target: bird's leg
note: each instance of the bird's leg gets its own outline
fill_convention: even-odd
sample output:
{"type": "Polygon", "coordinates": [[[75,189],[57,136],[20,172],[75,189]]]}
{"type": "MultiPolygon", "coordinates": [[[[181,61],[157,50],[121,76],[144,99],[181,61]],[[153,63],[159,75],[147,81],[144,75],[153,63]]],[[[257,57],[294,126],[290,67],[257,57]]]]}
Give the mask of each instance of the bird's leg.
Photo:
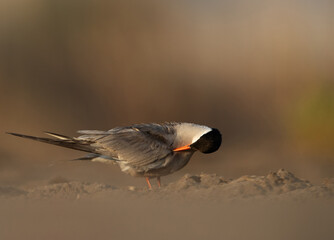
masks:
{"type": "Polygon", "coordinates": [[[158,176],[157,179],[158,186],[160,189],[161,185],[160,176],[158,176]]]}
{"type": "Polygon", "coordinates": [[[149,177],[146,177],[146,181],[150,190],[152,190],[152,187],[149,180],[149,177]]]}

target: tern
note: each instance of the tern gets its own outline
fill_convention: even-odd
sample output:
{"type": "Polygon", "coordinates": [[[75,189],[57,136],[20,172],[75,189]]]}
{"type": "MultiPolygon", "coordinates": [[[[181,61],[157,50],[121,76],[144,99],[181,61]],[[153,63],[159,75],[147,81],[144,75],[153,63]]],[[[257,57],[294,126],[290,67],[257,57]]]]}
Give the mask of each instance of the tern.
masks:
{"type": "Polygon", "coordinates": [[[176,172],[186,166],[193,154],[197,151],[207,154],[218,150],[222,141],[222,136],[218,129],[202,125],[192,123],[176,122],[169,122],[161,124],[152,123],[148,124],[135,124],[130,126],[113,128],[107,131],[93,130],[79,130],[80,137],[70,137],[50,132],[44,132],[53,138],[38,137],[9,132],[8,134],[73,149],[88,152],[89,154],[75,160],[87,160],[95,162],[113,163],[118,165],[122,171],[132,176],[141,177],[145,177],[149,188],[152,189],[150,178],[157,178],[157,182],[159,187],[161,186],[160,177],[176,172]]]}

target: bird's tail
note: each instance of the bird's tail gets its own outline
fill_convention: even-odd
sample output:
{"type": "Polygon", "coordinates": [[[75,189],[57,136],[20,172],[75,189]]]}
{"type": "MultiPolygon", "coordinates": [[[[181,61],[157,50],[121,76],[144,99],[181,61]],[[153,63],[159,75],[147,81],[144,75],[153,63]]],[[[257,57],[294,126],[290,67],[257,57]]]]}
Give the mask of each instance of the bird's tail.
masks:
{"type": "Polygon", "coordinates": [[[45,132],[46,134],[55,138],[55,139],[50,138],[38,137],[20,134],[18,133],[7,132],[7,134],[9,134],[15,136],[29,139],[37,141],[55,145],[68,148],[87,152],[92,153],[96,153],[94,147],[91,146],[92,142],[84,140],[80,140],[62,135],[54,133],[49,132],[45,132]]]}

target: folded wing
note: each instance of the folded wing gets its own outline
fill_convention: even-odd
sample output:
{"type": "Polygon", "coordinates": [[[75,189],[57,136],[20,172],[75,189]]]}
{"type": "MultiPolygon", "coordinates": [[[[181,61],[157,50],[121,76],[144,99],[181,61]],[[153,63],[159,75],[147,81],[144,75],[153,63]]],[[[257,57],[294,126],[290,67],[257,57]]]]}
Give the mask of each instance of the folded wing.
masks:
{"type": "Polygon", "coordinates": [[[175,135],[173,128],[167,125],[151,124],[141,124],[128,127],[111,129],[111,130],[105,132],[101,131],[79,131],[79,133],[85,134],[76,139],[94,142],[91,145],[96,151],[102,155],[111,157],[120,161],[124,161],[125,163],[138,168],[145,166],[166,157],[168,155],[173,153],[172,146],[175,135]]]}

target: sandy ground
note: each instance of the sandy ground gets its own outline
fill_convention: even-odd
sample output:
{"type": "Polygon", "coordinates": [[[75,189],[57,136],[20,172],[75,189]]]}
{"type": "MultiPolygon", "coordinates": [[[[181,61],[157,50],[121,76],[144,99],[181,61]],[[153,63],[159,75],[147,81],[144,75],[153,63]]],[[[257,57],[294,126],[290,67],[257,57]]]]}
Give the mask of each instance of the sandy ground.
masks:
{"type": "Polygon", "coordinates": [[[288,171],[281,169],[264,176],[245,176],[235,179],[225,179],[219,176],[210,174],[192,175],[185,174],[182,178],[159,189],[156,187],[152,190],[131,186],[120,188],[106,184],[71,181],[64,179],[55,179],[46,185],[16,188],[1,186],[0,191],[0,239],[161,239],[305,239],[332,239],[334,235],[334,179],[325,179],[321,185],[314,185],[308,181],[298,178],[288,171]]]}

